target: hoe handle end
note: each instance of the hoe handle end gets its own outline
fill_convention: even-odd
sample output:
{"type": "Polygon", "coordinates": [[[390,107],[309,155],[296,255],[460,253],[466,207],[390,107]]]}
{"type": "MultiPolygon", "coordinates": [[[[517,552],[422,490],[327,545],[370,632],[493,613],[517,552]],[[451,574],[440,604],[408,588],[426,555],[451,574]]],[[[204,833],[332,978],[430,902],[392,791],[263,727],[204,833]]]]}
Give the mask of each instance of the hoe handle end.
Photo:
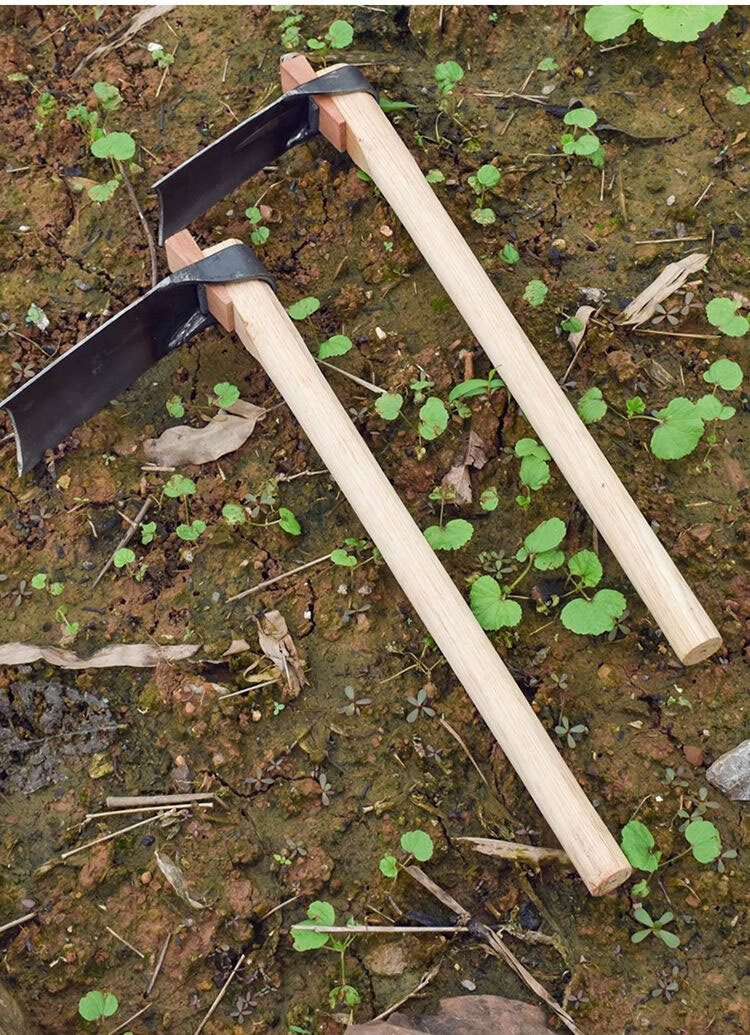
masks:
{"type": "MultiPolygon", "coordinates": [[[[165,246],[169,269],[173,272],[204,258],[204,253],[191,234],[186,228],[166,239],[165,246]]],[[[209,310],[221,325],[230,333],[234,331],[234,313],[232,301],[226,288],[221,285],[206,285],[205,289],[209,310]]]]}
{"type": "MultiPolygon", "coordinates": [[[[341,153],[347,149],[347,132],[346,121],[340,112],[332,96],[321,95],[312,97],[319,110],[319,130],[341,153]]],[[[286,91],[316,78],[316,71],[303,54],[289,54],[282,58],[280,64],[281,87],[286,91]]]]}

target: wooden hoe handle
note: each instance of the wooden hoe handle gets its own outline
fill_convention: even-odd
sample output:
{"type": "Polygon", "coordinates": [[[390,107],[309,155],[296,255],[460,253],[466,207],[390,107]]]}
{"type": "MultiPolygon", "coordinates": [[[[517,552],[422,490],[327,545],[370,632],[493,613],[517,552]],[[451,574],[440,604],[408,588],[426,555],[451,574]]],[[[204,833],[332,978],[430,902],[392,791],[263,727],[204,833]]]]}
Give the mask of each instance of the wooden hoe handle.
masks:
{"type": "MultiPolygon", "coordinates": [[[[411,517],[319,369],[300,334],[270,287],[262,281],[248,281],[206,290],[210,308],[219,319],[226,315],[226,299],[232,300],[234,330],[249,352],[261,363],[371,537],[420,618],[499,743],[591,893],[598,896],[618,886],[632,873],[628,862],[567,766],[455,585],[411,517]]],[[[202,253],[186,230],[165,242],[171,270],[200,258],[202,253]]]]}
{"type": "MultiPolygon", "coordinates": [[[[321,110],[320,129],[338,147],[341,127],[335,120],[336,111],[346,124],[348,154],[373,180],[414,241],[562,472],[683,664],[697,664],[715,652],[723,641],[714,625],[492,283],[438,199],[400,137],[372,96],[364,93],[315,97],[321,110]]],[[[316,76],[305,56],[293,54],[281,61],[281,80],[285,90],[316,76]]]]}

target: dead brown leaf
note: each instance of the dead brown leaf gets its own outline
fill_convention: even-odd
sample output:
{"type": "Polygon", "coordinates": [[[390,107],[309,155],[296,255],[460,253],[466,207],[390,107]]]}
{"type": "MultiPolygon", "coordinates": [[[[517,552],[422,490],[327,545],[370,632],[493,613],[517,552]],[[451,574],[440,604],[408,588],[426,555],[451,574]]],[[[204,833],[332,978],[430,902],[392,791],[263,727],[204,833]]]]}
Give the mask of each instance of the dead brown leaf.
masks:
{"type": "Polygon", "coordinates": [[[657,278],[636,297],[622,312],[615,322],[628,325],[637,326],[649,320],[656,311],[656,306],[681,287],[690,275],[703,268],[708,261],[709,256],[702,253],[693,253],[678,261],[667,265],[657,278]]]}
{"type": "Polygon", "coordinates": [[[278,671],[284,675],[287,690],[281,695],[286,698],[296,698],[304,685],[308,682],[304,674],[304,661],[300,657],[283,617],[277,610],[266,613],[258,625],[258,636],[261,649],[278,671]]]}
{"type": "Polygon", "coordinates": [[[40,659],[63,669],[77,670],[116,667],[155,667],[158,663],[183,660],[191,656],[200,649],[200,644],[189,644],[161,647],[149,644],[111,644],[94,653],[90,658],[84,659],[73,652],[54,647],[39,646],[15,642],[0,645],[0,665],[11,665],[30,664],[40,659]]]}
{"type": "Polygon", "coordinates": [[[194,428],[183,424],[168,429],[158,438],[145,440],[143,446],[146,456],[155,463],[169,468],[187,464],[203,464],[217,459],[240,448],[252,433],[257,422],[266,412],[263,408],[239,400],[231,409],[236,410],[242,402],[241,416],[221,411],[202,428],[194,428]]]}
{"type": "Polygon", "coordinates": [[[99,45],[80,61],[73,72],[72,77],[76,76],[79,71],[96,59],[123,45],[133,37],[146,25],[157,18],[166,15],[178,5],[175,4],[146,6],[137,13],[124,29],[116,31],[108,40],[99,45]]]}
{"type": "Polygon", "coordinates": [[[154,857],[160,870],[177,895],[190,906],[196,909],[205,909],[207,905],[191,896],[187,880],[181,868],[167,856],[162,854],[158,850],[154,852],[154,857]]]}
{"type": "Polygon", "coordinates": [[[456,502],[462,505],[469,505],[472,501],[472,492],[469,469],[474,468],[479,470],[486,465],[488,459],[484,442],[476,432],[471,429],[463,458],[456,463],[443,478],[441,484],[444,488],[451,489],[456,493],[456,502]]]}

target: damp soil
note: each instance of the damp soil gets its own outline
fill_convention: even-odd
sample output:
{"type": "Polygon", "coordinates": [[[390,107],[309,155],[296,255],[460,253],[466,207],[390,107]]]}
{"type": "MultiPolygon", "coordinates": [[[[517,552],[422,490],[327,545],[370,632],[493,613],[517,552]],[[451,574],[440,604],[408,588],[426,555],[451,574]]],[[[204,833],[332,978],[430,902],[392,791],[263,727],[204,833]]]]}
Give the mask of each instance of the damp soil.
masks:
{"type": "MultiPolygon", "coordinates": [[[[649,454],[646,422],[625,423],[611,414],[591,430],[721,630],[725,645],[715,657],[687,670],[680,665],[558,472],[523,510],[513,445],[531,429],[506,391],[478,400],[420,455],[411,382],[428,378],[441,397],[468,374],[487,375],[488,362],[378,192],[321,138],[281,158],[193,224],[202,244],[251,233],[243,211],[263,199],[270,236],[261,253],[284,303],[313,294],[322,306],[303,331],[310,342],[344,331],[356,347],[336,365],[407,397],[406,420],[387,425],[374,414],[373,394],[332,371],[331,383],[421,528],[436,522],[438,506],[428,495],[463,453],[470,430],[481,438],[489,462],[472,476],[474,538],[444,561],[457,584],[509,557],[536,523],[555,514],[568,523],[567,549],[598,548],[608,585],[626,594],[629,614],[612,639],[576,637],[563,628],[549,602],[561,585],[544,572],[527,581],[520,628],[491,638],[549,731],[563,715],[587,728],[574,747],[559,743],[567,762],[613,832],[636,814],[652,829],[665,858],[682,850],[681,822],[705,796],[729,857],[721,872],[685,856],[651,882],[650,913],[672,912],[681,947],[632,942],[632,884],[593,900],[573,872],[548,867],[536,872],[475,854],[457,838],[478,834],[553,846],[554,838],[385,567],[372,560],[349,569],[324,564],[231,605],[227,597],[326,553],[364,532],[284,405],[272,410],[243,448],[215,463],[180,470],[197,483],[189,513],[209,526],[196,544],[176,538],[182,506],[160,492],[169,473],[144,470],[143,441],[176,423],[164,406],[177,393],[195,427],[210,414],[213,385],[234,382],[246,400],[273,408],[281,400],[233,337],[211,330],[167,358],[19,480],[10,438],[0,443],[0,640],[67,646],[84,655],[110,642],[202,643],[195,661],[148,670],[65,671],[40,664],[0,669],[0,851],[2,920],[35,910],[35,921],[0,936],[4,979],[40,1033],[84,1031],[77,1000],[94,987],[116,994],[122,1020],[139,1010],[164,938],[173,935],[149,1010],[132,1023],[133,1032],[193,1032],[243,952],[248,960],[204,1030],[208,1033],[342,1032],[351,1016],[327,997],[339,977],[334,953],[294,953],[287,930],[316,898],[331,901],[340,919],[445,923],[447,912],[402,874],[393,886],[379,874],[378,861],[408,829],[424,828],[436,844],[428,873],[485,922],[508,924],[508,945],[587,1032],[731,1033],[748,1031],[748,817],[705,782],[705,767],[746,735],[750,609],[747,397],[712,448],[668,465],[649,454]],[[61,852],[116,828],[118,821],[83,820],[110,796],[196,790],[214,791],[222,805],[149,825],[61,861],[61,852]],[[306,666],[308,685],[287,700],[277,684],[223,701],[264,669],[256,621],[270,609],[281,612],[306,666]],[[155,541],[135,547],[143,578],[118,569],[92,584],[148,493],[154,496],[155,541]],[[230,529],[220,515],[224,503],[266,498],[275,481],[275,503],[297,514],[303,535],[286,535],[261,502],[252,523],[230,529]],[[179,864],[200,910],[179,899],[157,867],[155,849],[179,864]],[[37,571],[62,584],[60,598],[29,586],[37,571]],[[480,492],[495,485],[501,503],[491,514],[478,507],[480,492]],[[406,718],[423,687],[433,711],[406,718]],[[441,718],[457,732],[482,772],[479,776],[441,718]],[[58,607],[81,628],[66,641],[58,607]],[[232,641],[245,639],[246,650],[221,660],[232,641]],[[108,926],[137,948],[142,958],[110,935],[108,926]],[[556,944],[528,940],[538,930],[556,944]]],[[[571,399],[596,385],[617,410],[635,393],[656,409],[676,395],[699,396],[706,363],[724,354],[747,365],[747,340],[710,338],[700,311],[635,333],[608,321],[671,261],[697,249],[711,254],[692,290],[699,301],[748,287],[748,111],[723,99],[728,87],[748,80],[748,8],[734,8],[699,44],[662,45],[636,28],[621,47],[600,47],[584,36],[580,9],[448,7],[303,8],[303,37],[321,36],[336,15],[352,21],[355,39],[347,55],[387,97],[416,106],[389,116],[422,168],[442,171],[441,199],[571,399]],[[605,173],[556,153],[565,108],[575,98],[593,107],[607,123],[605,173]],[[604,305],[576,362],[559,322],[587,299],[584,288],[604,305]],[[487,198],[497,222],[477,226],[467,177],[492,160],[503,177],[487,198]],[[434,86],[434,64],[453,58],[466,70],[458,90],[442,102],[434,86]],[[530,278],[549,287],[546,304],[534,310],[521,297],[530,278]],[[521,256],[511,268],[499,256],[508,241],[521,256]],[[543,95],[553,109],[502,94],[543,95]],[[535,70],[550,55],[560,67],[554,74],[535,70]]],[[[149,287],[149,253],[125,190],[98,206],[77,188],[104,175],[66,109],[81,102],[93,108],[93,82],[117,84],[124,102],[106,121],[138,140],[133,185],[152,228],[158,213],[148,184],[276,96],[283,13],[267,8],[179,8],[74,75],[81,58],[133,17],[135,8],[18,7],[2,11],[0,391],[8,392],[149,287]],[[165,75],[146,48],[150,40],[177,51],[165,75]],[[47,314],[47,330],[24,321],[32,303],[47,314]],[[42,119],[34,110],[45,89],[57,103],[42,119]]],[[[365,1021],[405,996],[439,963],[436,975],[407,1009],[430,1013],[439,997],[472,991],[532,999],[517,977],[468,937],[361,937],[348,952],[347,977],[362,999],[353,1016],[365,1021]]]]}

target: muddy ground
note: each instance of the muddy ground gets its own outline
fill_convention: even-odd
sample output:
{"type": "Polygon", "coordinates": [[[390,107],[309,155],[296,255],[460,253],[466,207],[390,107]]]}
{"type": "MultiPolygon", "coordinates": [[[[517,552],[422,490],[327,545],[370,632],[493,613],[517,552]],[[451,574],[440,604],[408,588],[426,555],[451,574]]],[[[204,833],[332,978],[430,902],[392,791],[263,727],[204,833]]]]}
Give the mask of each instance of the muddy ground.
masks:
{"type": "MultiPolygon", "coordinates": [[[[545,601],[561,587],[543,573],[525,583],[522,625],[491,637],[550,732],[563,716],[587,728],[572,748],[557,737],[563,755],[614,833],[637,813],[668,858],[685,847],[679,827],[700,804],[736,857],[703,866],[688,855],[659,871],[645,904],[654,917],[671,910],[679,949],[651,938],[634,945],[633,882],[594,900],[573,872],[547,866],[539,873],[472,853],[457,837],[483,835],[552,846],[555,840],[386,569],[374,560],[350,569],[324,564],[232,605],[226,598],[362,536],[362,529],[283,405],[269,414],[243,448],[215,463],[180,470],[198,485],[189,512],[208,526],[195,544],[175,536],[183,506],[161,494],[168,473],[145,471],[142,441],[177,423],[164,404],[179,394],[188,424],[201,425],[216,382],[234,382],[248,401],[271,407],[281,400],[234,338],[212,330],[172,355],[19,480],[9,437],[0,454],[1,640],[67,646],[85,656],[109,642],[203,645],[193,661],[154,668],[69,672],[40,663],[0,670],[1,921],[35,910],[35,921],[1,935],[2,976],[42,1033],[84,1031],[77,1001],[92,988],[115,993],[121,1006],[106,1030],[138,1011],[166,934],[173,935],[148,1011],[131,1024],[133,1032],[193,1032],[242,954],[245,962],[205,1032],[341,1032],[351,1011],[327,996],[339,980],[336,954],[294,952],[288,930],[314,898],[331,901],[341,920],[447,922],[447,912],[402,874],[394,884],[380,875],[377,861],[411,828],[427,830],[437,846],[426,872],[486,922],[509,925],[508,944],[586,1032],[734,1033],[748,1031],[748,818],[704,780],[711,760],[746,736],[750,586],[747,570],[748,404],[742,392],[705,464],[705,443],[683,461],[664,463],[648,453],[649,425],[608,416],[591,430],[712,616],[725,641],[715,658],[682,668],[558,472],[522,509],[514,444],[532,431],[505,390],[477,400],[420,454],[411,381],[428,377],[443,399],[467,371],[486,376],[489,364],[378,192],[320,137],[288,154],[192,225],[202,244],[251,235],[244,210],[263,196],[270,236],[260,250],[285,304],[312,294],[322,301],[306,338],[346,332],[356,347],[336,364],[407,398],[404,419],[388,425],[374,413],[374,394],[329,370],[331,383],[421,527],[435,523],[439,506],[428,495],[463,452],[470,428],[481,437],[489,461],[473,478],[473,502],[461,512],[476,526],[470,545],[443,557],[457,585],[513,556],[526,533],[553,514],[568,522],[567,550],[598,547],[608,585],[627,595],[629,614],[612,639],[567,633],[545,601]],[[60,862],[60,853],[140,816],[79,824],[110,795],[192,790],[213,790],[224,805],[150,825],[60,862]],[[275,685],[222,702],[219,697],[268,667],[259,650],[256,619],[280,610],[307,666],[308,683],[296,699],[275,685]],[[156,538],[134,546],[138,564],[94,580],[149,493],[156,538]],[[199,909],[179,898],[156,866],[155,849],[179,864],[199,909]],[[248,498],[253,522],[230,529],[220,510],[248,498]],[[272,523],[279,505],[297,514],[303,534],[294,538],[272,523]],[[59,598],[29,585],[38,571],[64,587],[59,598]],[[479,493],[495,485],[501,502],[493,513],[479,508],[479,493]],[[219,664],[205,664],[242,638],[247,649],[219,664]],[[422,687],[432,711],[407,718],[422,687]],[[458,733],[481,770],[481,779],[442,720],[458,733]],[[59,606],[80,629],[66,637],[59,606]]],[[[595,385],[618,411],[637,393],[651,410],[682,394],[698,398],[707,363],[722,355],[747,363],[747,339],[713,337],[701,308],[634,333],[608,321],[670,261],[696,250],[711,251],[706,273],[693,278],[696,301],[748,289],[748,110],[725,101],[728,88],[748,79],[748,8],[737,7],[699,44],[660,44],[636,26],[621,47],[595,45],[583,32],[581,8],[303,8],[302,37],[322,36],[334,17],[349,19],[356,33],[346,54],[388,98],[416,106],[389,116],[423,169],[445,174],[435,189],[554,373],[562,381],[573,354],[560,326],[593,287],[607,296],[565,385],[573,400],[595,385]],[[580,98],[608,122],[604,177],[587,161],[554,154],[570,99],[580,98]],[[468,177],[494,160],[503,178],[487,195],[497,222],[478,226],[468,177]],[[448,99],[435,90],[434,65],[458,60],[466,75],[448,99]],[[546,282],[547,302],[534,310],[521,297],[531,278],[546,282]],[[562,109],[497,96],[522,87],[562,109]],[[511,267],[499,255],[510,240],[521,256],[511,267]],[[537,71],[544,57],[554,57],[558,71],[537,71]]],[[[73,75],[81,59],[133,17],[134,8],[5,8],[0,53],[2,186],[0,392],[6,393],[149,287],[147,245],[124,187],[102,205],[88,200],[85,187],[107,178],[67,108],[94,104],[93,83],[116,84],[124,100],[106,124],[137,139],[133,185],[151,227],[157,224],[152,181],[277,95],[283,12],[265,8],[178,8],[73,75]],[[175,58],[162,70],[146,47],[154,40],[175,58]],[[32,303],[50,320],[46,330],[24,320],[32,303]]],[[[352,1016],[365,1021],[409,993],[439,963],[436,975],[407,1009],[428,1013],[440,997],[475,990],[533,1000],[519,979],[470,937],[359,937],[347,953],[347,979],[362,999],[352,1016]]]]}

